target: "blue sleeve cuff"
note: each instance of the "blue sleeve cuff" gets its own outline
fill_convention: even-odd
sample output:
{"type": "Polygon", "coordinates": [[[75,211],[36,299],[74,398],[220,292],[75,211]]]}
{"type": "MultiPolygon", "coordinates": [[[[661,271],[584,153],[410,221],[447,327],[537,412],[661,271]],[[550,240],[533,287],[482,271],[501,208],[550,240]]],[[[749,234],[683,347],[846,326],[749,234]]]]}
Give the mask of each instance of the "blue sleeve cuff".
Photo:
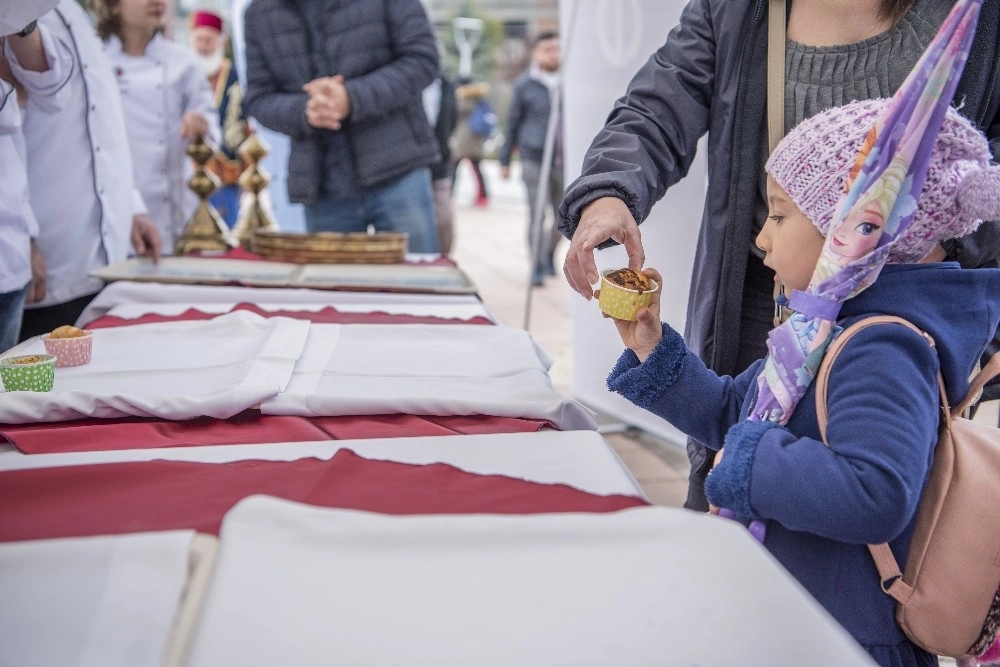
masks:
{"type": "Polygon", "coordinates": [[[757,447],[765,432],[773,428],[782,428],[776,422],[744,420],[735,424],[728,430],[724,442],[725,453],[721,462],[711,470],[706,480],[705,487],[706,496],[712,505],[730,509],[742,518],[753,520],[761,518],[753,509],[750,502],[750,486],[753,461],[757,447]]]}
{"type": "Polygon", "coordinates": [[[619,394],[640,407],[649,408],[658,397],[675,383],[681,374],[687,354],[687,348],[681,336],[666,323],[661,323],[663,336],[659,344],[645,361],[640,363],[634,352],[629,349],[625,350],[607,378],[607,387],[611,391],[619,394]]]}

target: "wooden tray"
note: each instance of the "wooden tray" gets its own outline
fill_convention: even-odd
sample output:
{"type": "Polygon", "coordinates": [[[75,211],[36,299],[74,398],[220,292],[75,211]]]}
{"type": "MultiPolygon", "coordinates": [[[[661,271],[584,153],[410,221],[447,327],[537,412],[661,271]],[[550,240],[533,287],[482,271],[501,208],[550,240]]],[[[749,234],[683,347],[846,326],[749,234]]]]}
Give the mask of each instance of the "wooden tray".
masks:
{"type": "Polygon", "coordinates": [[[252,238],[250,251],[270,259],[295,263],[358,263],[391,264],[404,262],[408,237],[407,233],[377,232],[373,234],[361,233],[336,233],[332,232],[304,233],[256,232],[252,238]]]}

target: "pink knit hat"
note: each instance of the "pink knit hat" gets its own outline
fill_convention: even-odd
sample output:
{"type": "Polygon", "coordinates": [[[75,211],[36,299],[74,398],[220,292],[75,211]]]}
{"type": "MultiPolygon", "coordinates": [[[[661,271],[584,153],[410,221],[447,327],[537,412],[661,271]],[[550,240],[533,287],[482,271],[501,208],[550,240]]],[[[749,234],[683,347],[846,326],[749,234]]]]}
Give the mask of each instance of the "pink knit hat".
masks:
{"type": "MultiPolygon", "coordinates": [[[[986,137],[954,109],[949,108],[931,155],[929,168],[914,220],[889,251],[888,263],[911,263],[921,261],[939,241],[968,235],[983,220],[1000,219],[1000,166],[990,166],[991,155],[986,137]]],[[[800,123],[780,142],[765,165],[766,171],[825,236],[834,217],[836,207],[843,194],[848,174],[854,165],[863,141],[889,99],[854,102],[822,112],[800,123]]]]}

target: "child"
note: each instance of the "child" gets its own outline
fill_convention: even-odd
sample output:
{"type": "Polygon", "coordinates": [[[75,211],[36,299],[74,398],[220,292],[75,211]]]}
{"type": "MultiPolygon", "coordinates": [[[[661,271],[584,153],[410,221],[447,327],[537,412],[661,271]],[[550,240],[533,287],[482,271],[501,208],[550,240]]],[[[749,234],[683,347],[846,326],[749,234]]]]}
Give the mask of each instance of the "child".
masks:
{"type": "Polygon", "coordinates": [[[218,143],[220,134],[211,88],[197,60],[188,50],[164,38],[161,32],[168,4],[163,0],[90,0],[96,16],[98,34],[103,40],[119,86],[126,127],[131,147],[135,184],[159,230],[165,254],[172,252],[198,202],[197,196],[186,186],[193,170],[185,147],[197,136],[204,135],[207,141],[218,143]]]}
{"type": "MultiPolygon", "coordinates": [[[[838,324],[844,326],[872,314],[899,315],[933,336],[937,351],[921,336],[901,326],[884,325],[868,328],[851,339],[837,359],[829,382],[829,448],[819,438],[813,386],[798,403],[786,425],[746,419],[758,397],[757,377],[765,363],[761,359],[737,377],[720,377],[706,367],[671,327],[658,321],[659,302],[640,310],[636,322],[614,321],[627,349],[609,375],[608,388],[664,418],[688,435],[725,454],[708,478],[706,493],[713,506],[730,508],[743,518],[767,521],[765,546],[881,665],[937,665],[937,658],[909,642],[894,620],[895,600],[880,590],[878,574],[865,544],[889,542],[899,562],[905,562],[918,505],[937,441],[938,407],[937,372],[941,369],[951,403],[965,396],[971,371],[1000,323],[1000,270],[963,270],[953,263],[917,263],[944,240],[969,234],[981,219],[1000,219],[1000,168],[991,166],[987,139],[950,108],[933,150],[915,218],[891,248],[886,266],[872,286],[843,303],[838,324]]],[[[810,282],[849,172],[867,134],[888,100],[857,102],[816,115],[798,126],[780,143],[766,165],[769,218],[756,240],[768,265],[787,288],[804,291],[810,282]]],[[[865,207],[836,233],[846,258],[880,226],[884,212],[865,207]]],[[[657,271],[644,272],[659,282],[657,271]]]]}

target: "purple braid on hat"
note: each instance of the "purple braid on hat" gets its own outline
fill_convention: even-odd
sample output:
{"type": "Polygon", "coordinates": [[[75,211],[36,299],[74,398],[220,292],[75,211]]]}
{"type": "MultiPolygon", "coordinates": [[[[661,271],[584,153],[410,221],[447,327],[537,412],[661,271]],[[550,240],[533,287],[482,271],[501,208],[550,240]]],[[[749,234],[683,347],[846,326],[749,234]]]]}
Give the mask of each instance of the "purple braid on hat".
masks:
{"type": "MultiPolygon", "coordinates": [[[[919,262],[941,241],[964,236],[974,231],[981,221],[1000,219],[1000,167],[991,165],[992,157],[986,137],[954,109],[949,108],[932,152],[927,175],[914,220],[892,247],[887,261],[894,264],[919,262]]],[[[887,99],[854,102],[822,112],[800,123],[780,142],[766,164],[766,171],[825,236],[833,219],[851,168],[855,165],[859,151],[876,119],[889,103],[887,99]]]]}

